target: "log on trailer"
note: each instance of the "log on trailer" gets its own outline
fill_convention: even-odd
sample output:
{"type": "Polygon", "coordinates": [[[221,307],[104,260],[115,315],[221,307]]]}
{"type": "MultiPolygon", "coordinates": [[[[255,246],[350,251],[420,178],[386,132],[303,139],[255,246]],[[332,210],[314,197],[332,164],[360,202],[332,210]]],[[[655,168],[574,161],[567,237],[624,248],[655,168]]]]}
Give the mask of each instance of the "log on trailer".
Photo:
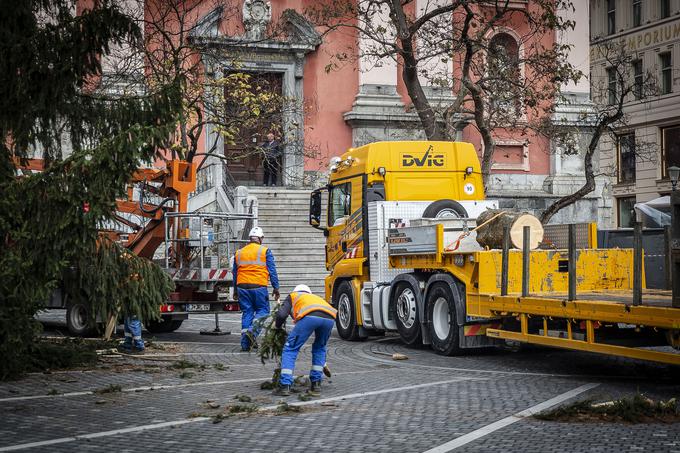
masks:
{"type": "Polygon", "coordinates": [[[517,212],[489,209],[480,214],[477,219],[478,228],[477,233],[477,242],[483,247],[487,247],[491,249],[501,249],[503,244],[503,230],[506,225],[510,233],[510,246],[518,249],[522,249],[523,239],[523,226],[530,226],[530,249],[536,249],[543,239],[543,227],[539,219],[532,215],[524,212],[517,212]]]}

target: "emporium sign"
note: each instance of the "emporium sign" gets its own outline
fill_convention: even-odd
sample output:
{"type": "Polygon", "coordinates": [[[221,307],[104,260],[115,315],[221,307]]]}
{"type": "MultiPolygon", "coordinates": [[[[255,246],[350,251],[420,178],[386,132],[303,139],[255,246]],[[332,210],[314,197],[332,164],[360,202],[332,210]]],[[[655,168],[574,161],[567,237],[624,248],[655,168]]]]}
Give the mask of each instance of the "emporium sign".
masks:
{"type": "MultiPolygon", "coordinates": [[[[680,39],[680,21],[676,21],[662,25],[621,38],[620,43],[624,51],[632,52],[640,50],[651,46],[664,44],[674,40],[680,39]]],[[[591,46],[590,53],[591,60],[597,60],[605,57],[606,46],[599,45],[591,46]]]]}

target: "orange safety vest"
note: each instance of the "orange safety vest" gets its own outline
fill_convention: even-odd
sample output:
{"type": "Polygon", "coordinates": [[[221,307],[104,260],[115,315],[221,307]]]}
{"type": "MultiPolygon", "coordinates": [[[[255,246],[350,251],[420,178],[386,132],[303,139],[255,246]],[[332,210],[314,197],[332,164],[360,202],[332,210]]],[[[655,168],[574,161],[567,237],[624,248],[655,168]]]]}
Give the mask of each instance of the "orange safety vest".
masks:
{"type": "Polygon", "coordinates": [[[256,243],[250,243],[236,252],[235,257],[235,265],[237,268],[237,285],[242,284],[251,284],[263,286],[267,287],[269,278],[269,272],[266,265],[266,259],[267,247],[256,243]]]}
{"type": "Polygon", "coordinates": [[[296,322],[308,314],[314,311],[321,311],[330,314],[335,319],[337,312],[333,307],[320,297],[315,295],[302,292],[300,293],[292,292],[290,296],[292,300],[292,312],[293,318],[296,322]]]}

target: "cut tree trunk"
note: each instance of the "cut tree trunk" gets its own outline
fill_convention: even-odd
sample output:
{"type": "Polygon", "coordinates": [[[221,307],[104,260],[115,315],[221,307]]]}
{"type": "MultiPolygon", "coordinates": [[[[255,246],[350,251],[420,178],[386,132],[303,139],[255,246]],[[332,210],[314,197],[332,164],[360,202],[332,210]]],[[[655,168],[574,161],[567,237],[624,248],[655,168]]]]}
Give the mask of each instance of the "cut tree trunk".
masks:
{"type": "Polygon", "coordinates": [[[477,225],[481,225],[488,221],[489,222],[482,226],[477,231],[477,242],[483,247],[487,247],[491,249],[498,249],[502,248],[504,227],[507,226],[510,232],[510,247],[521,249],[523,246],[523,226],[530,226],[530,249],[536,249],[543,239],[543,227],[539,219],[532,215],[524,212],[516,212],[490,209],[479,215],[477,219],[477,225]]]}

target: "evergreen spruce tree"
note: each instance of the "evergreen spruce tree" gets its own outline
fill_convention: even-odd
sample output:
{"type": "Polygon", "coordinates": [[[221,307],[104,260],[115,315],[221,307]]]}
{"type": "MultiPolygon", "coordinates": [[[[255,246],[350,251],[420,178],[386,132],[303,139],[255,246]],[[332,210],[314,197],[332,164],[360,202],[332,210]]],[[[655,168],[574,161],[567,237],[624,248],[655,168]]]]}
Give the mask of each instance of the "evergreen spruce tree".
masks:
{"type": "Polygon", "coordinates": [[[121,195],[131,174],[143,162],[152,160],[159,150],[168,147],[175,128],[183,82],[181,75],[162,86],[146,87],[145,93],[132,96],[110,96],[95,89],[101,74],[101,58],[109,53],[112,46],[139,42],[142,32],[111,0],[97,0],[89,9],[75,8],[71,0],[0,0],[0,111],[0,358],[0,380],[18,374],[39,330],[34,315],[59,285],[66,270],[75,265],[86,269],[78,283],[93,309],[112,311],[112,307],[120,307],[124,313],[153,318],[172,285],[158,267],[121,249],[115,244],[98,241],[97,224],[109,218],[114,210],[116,197],[121,195]],[[36,153],[45,160],[45,171],[31,176],[16,177],[15,164],[36,153]]]}

